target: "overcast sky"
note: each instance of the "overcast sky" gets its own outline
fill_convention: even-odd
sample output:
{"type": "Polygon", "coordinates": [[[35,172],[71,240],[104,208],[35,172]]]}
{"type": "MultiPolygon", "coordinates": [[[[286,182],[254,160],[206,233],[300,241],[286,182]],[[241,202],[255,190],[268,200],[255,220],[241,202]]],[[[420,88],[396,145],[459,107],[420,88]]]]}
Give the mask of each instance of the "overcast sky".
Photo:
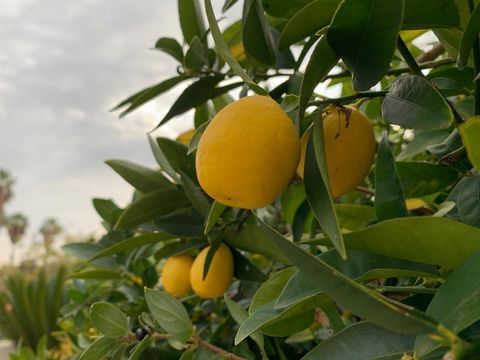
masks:
{"type": "MultiPolygon", "coordinates": [[[[7,213],[24,212],[30,220],[29,240],[44,218],[55,216],[70,234],[87,233],[100,229],[100,222],[91,205],[91,197],[112,198],[123,206],[131,195],[130,188],[102,162],[107,159],[120,158],[154,166],[154,162],[145,135],[162,118],[183,87],[177,88],[124,119],[118,119],[117,114],[107,112],[118,102],[135,91],[160,81],[174,74],[176,67],[175,61],[160,52],[149,50],[160,36],[170,36],[182,40],[176,8],[177,0],[69,0],[1,0],[0,15],[0,142],[0,168],[8,169],[17,180],[14,188],[15,197],[7,206],[7,213]]],[[[191,117],[187,115],[160,129],[156,134],[171,137],[192,126],[191,117]]],[[[8,255],[9,242],[4,231],[0,236],[0,260],[8,255]]],[[[217,10],[224,1],[216,0],[217,10]]]]}

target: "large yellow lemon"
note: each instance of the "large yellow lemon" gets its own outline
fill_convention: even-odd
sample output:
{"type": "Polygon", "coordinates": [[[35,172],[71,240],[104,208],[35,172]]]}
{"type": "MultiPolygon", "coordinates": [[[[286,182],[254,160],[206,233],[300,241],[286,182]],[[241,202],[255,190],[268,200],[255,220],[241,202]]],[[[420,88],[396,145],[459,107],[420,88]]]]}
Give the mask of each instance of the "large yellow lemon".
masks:
{"type": "MultiPolygon", "coordinates": [[[[362,182],[368,173],[373,162],[376,148],[376,144],[373,129],[368,119],[356,108],[349,106],[337,107],[327,111],[323,118],[325,149],[328,170],[332,194],[333,197],[338,197],[346,193],[351,191],[362,182]]],[[[297,172],[303,176],[306,148],[310,132],[307,132],[302,138],[302,149],[301,158],[297,172]]]]}
{"type": "Polygon", "coordinates": [[[194,261],[193,257],[187,254],[180,254],[182,255],[173,256],[168,259],[163,267],[161,280],[164,290],[177,298],[183,296],[191,290],[190,279],[190,271],[194,261]]]}
{"type": "Polygon", "coordinates": [[[203,133],[198,146],[196,158],[196,167],[198,179],[202,188],[213,198],[223,204],[234,207],[250,209],[263,207],[273,202],[286,188],[294,175],[300,156],[300,140],[297,132],[290,118],[274,100],[269,97],[256,95],[243,98],[224,107],[214,118],[203,133]]]}
{"type": "Polygon", "coordinates": [[[203,273],[205,261],[210,247],[203,249],[195,259],[191,268],[190,275],[190,282],[195,293],[202,298],[211,299],[221,297],[231,284],[233,276],[233,256],[229,247],[222,243],[215,253],[210,264],[208,273],[205,279],[203,281],[203,273]]]}

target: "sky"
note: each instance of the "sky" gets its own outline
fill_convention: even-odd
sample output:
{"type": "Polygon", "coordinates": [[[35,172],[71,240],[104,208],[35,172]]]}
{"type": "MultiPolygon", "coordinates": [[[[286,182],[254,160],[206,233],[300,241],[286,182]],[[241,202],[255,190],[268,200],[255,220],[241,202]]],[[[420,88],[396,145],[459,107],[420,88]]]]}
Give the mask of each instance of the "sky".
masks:
{"type": "MultiPolygon", "coordinates": [[[[6,207],[7,213],[22,212],[31,220],[26,241],[31,241],[43,220],[49,217],[55,217],[69,234],[86,234],[99,231],[102,225],[91,204],[92,197],[113,198],[121,207],[127,203],[131,195],[131,187],[102,162],[108,159],[126,159],[145,165],[155,165],[145,134],[156,125],[182,90],[180,86],[123,119],[108,111],[121,100],[135,92],[175,74],[176,64],[173,59],[162,53],[151,49],[158,38],[164,36],[174,37],[181,40],[181,32],[176,9],[177,0],[75,0],[69,1],[47,0],[2,0],[0,10],[0,130],[0,167],[9,170],[16,179],[13,199],[6,207]]],[[[192,126],[191,114],[187,114],[160,128],[155,135],[173,137],[192,126]]],[[[0,262],[8,258],[10,245],[5,230],[0,235],[0,262]]],[[[214,2],[219,17],[222,0],[214,2]]],[[[238,6],[229,13],[238,13],[238,6]]]]}

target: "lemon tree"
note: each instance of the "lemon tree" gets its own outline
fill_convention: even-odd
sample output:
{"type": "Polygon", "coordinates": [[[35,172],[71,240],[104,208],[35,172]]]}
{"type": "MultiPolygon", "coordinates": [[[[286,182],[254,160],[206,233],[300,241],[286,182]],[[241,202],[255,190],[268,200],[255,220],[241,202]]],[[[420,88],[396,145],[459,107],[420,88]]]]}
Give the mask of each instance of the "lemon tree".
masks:
{"type": "Polygon", "coordinates": [[[161,37],[154,46],[177,63],[177,73],[121,101],[116,109],[123,117],[183,82],[184,89],[153,130],[172,121],[188,121],[192,128],[176,140],[150,135],[147,140],[159,165],[154,169],[125,160],[107,160],[107,164],[135,189],[131,202],[123,209],[107,198],[92,201],[107,230],[97,244],[78,245],[77,255],[85,260],[69,277],[76,279],[61,321],[74,344],[78,359],[330,359],[334,360],[405,359],[476,359],[480,357],[480,195],[478,118],[480,111],[479,1],[465,0],[226,0],[221,8],[209,0],[177,0],[183,39],[161,37]],[[96,337],[73,329],[93,327],[96,337]]]}

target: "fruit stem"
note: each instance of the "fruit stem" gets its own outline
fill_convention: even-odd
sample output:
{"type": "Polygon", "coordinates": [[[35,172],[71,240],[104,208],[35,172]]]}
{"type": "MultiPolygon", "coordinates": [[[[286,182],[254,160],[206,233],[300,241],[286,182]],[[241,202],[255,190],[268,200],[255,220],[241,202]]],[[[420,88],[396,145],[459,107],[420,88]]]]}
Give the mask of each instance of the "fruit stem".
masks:
{"type": "MultiPolygon", "coordinates": [[[[480,42],[479,37],[477,34],[473,47],[474,70],[475,88],[475,115],[480,115],[480,80],[479,76],[480,72],[480,42]]],[[[475,6],[473,0],[468,0],[468,4],[470,13],[474,11],[475,6]]]]}
{"type": "MultiPolygon", "coordinates": [[[[426,77],[423,73],[420,67],[404,42],[399,35],[397,43],[397,47],[408,66],[413,74],[420,76],[426,79],[426,77]]],[[[455,123],[458,125],[464,122],[453,105],[443,93],[439,91],[442,96],[445,100],[449,106],[451,110],[454,117],[455,123]]]]}
{"type": "Polygon", "coordinates": [[[337,98],[327,98],[320,100],[309,102],[308,106],[316,106],[328,104],[339,104],[346,103],[362,98],[372,98],[381,97],[385,96],[388,92],[386,89],[381,91],[372,91],[358,92],[351,95],[337,98]]]}

